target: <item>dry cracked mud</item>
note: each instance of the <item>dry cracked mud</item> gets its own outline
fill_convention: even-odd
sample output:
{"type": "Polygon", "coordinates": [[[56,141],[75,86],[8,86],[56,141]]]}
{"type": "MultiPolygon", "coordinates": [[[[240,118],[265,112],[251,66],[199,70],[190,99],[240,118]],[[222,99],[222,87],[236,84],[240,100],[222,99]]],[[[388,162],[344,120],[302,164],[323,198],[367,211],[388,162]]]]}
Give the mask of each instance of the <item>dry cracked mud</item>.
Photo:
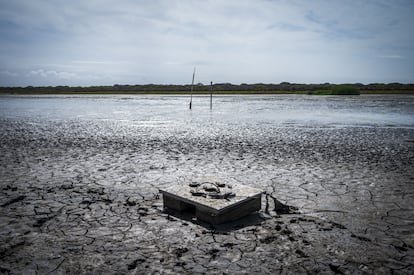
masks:
{"type": "Polygon", "coordinates": [[[414,274],[414,128],[341,127],[264,127],[229,125],[214,125],[208,129],[195,125],[167,127],[136,126],[121,122],[103,121],[0,119],[0,274],[62,274],[66,273],[169,274],[265,274],[318,273],[335,274],[414,274]],[[265,190],[260,212],[233,223],[213,227],[188,217],[164,212],[159,188],[174,183],[187,181],[200,175],[215,175],[229,182],[247,184],[265,190]]]}

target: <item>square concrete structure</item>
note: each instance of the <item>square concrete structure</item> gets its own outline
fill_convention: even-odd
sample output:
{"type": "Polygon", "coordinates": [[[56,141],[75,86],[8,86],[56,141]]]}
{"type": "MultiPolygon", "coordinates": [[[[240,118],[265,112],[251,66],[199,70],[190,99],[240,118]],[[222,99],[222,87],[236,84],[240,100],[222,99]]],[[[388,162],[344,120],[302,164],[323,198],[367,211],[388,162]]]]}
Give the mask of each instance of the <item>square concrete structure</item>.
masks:
{"type": "Polygon", "coordinates": [[[213,224],[218,224],[236,220],[242,217],[250,214],[261,209],[261,196],[264,191],[251,187],[238,184],[232,184],[230,187],[232,197],[223,198],[219,199],[208,196],[198,196],[193,194],[194,188],[187,184],[186,184],[172,186],[159,191],[163,194],[163,199],[164,207],[178,211],[194,211],[197,219],[213,224]]]}

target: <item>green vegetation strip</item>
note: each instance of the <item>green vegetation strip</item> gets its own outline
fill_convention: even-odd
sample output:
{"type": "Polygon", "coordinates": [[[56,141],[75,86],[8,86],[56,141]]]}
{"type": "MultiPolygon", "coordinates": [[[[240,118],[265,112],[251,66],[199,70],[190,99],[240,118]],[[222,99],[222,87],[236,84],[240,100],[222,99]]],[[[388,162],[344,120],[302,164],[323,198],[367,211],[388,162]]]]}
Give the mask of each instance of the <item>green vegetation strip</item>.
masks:
{"type": "Polygon", "coordinates": [[[335,86],[331,89],[327,90],[321,90],[311,91],[307,94],[316,95],[360,95],[360,90],[350,85],[338,85],[340,86],[335,86]]]}
{"type": "MultiPolygon", "coordinates": [[[[77,95],[190,95],[189,91],[120,91],[93,91],[95,92],[87,91],[0,91],[0,94],[31,95],[77,95]]],[[[297,94],[320,95],[338,95],[329,90],[319,90],[317,91],[214,91],[213,95],[267,95],[290,94],[297,94]]],[[[361,91],[357,94],[409,94],[414,95],[414,90],[377,90],[373,91],[361,91]]],[[[202,91],[195,91],[192,95],[208,95],[210,92],[202,91]]]]}
{"type": "MultiPolygon", "coordinates": [[[[380,84],[362,84],[358,83],[354,84],[332,84],[328,83],[318,84],[300,84],[283,82],[279,84],[244,84],[236,85],[229,83],[217,83],[213,85],[214,94],[232,95],[271,94],[300,94],[323,95],[347,95],[370,94],[414,94],[414,84],[402,84],[398,83],[380,84]]],[[[64,86],[32,87],[34,86],[22,87],[0,87],[0,94],[66,94],[70,95],[85,94],[96,94],[100,95],[109,94],[151,94],[174,95],[190,95],[191,85],[169,85],[147,84],[145,85],[124,85],[102,86],[78,87],[64,86]]],[[[198,95],[210,94],[210,86],[200,83],[195,85],[193,94],[198,95]]]]}

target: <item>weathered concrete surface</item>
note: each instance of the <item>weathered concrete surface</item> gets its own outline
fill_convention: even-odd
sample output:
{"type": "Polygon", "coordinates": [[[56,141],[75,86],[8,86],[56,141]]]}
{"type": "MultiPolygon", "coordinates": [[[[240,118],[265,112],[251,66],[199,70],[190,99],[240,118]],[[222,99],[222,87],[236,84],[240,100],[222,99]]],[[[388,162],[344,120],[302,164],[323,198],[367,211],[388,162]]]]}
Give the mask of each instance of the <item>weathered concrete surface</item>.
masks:
{"type": "MultiPolygon", "coordinates": [[[[241,204],[245,201],[253,197],[257,197],[261,195],[264,191],[246,185],[236,184],[231,185],[231,189],[224,187],[222,192],[226,192],[230,191],[235,195],[226,199],[219,199],[207,197],[199,196],[195,196],[190,192],[193,188],[189,186],[185,181],[181,184],[173,184],[169,187],[160,189],[160,192],[176,199],[180,201],[184,201],[195,206],[210,212],[217,214],[230,207],[241,204]]],[[[198,192],[202,192],[201,188],[198,192]]]]}
{"type": "Polygon", "coordinates": [[[67,273],[208,273],[215,274],[230,273],[245,274],[259,273],[414,274],[414,130],[399,128],[253,128],[216,128],[203,132],[188,128],[155,128],[103,121],[35,121],[1,119],[0,125],[0,273],[26,274],[67,273]],[[212,174],[227,178],[229,182],[247,184],[265,190],[261,214],[223,227],[209,227],[163,213],[158,188],[190,179],[201,174],[212,174]]]}

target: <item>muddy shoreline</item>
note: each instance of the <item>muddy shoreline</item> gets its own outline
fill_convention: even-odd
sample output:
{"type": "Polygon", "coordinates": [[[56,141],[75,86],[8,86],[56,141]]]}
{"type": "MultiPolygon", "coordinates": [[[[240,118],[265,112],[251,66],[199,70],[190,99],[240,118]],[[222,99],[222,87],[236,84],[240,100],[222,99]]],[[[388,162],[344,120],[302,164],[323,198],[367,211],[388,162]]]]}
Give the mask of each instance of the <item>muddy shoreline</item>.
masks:
{"type": "Polygon", "coordinates": [[[121,122],[89,120],[66,120],[4,119],[0,120],[0,179],[0,273],[192,273],[230,274],[275,273],[390,274],[409,274],[414,272],[414,129],[393,127],[247,127],[214,125],[208,132],[196,125],[168,127],[135,126],[121,122]],[[202,174],[217,176],[230,182],[247,184],[265,190],[261,212],[231,224],[214,227],[183,217],[163,212],[159,188],[174,183],[187,181],[202,174]]]}

